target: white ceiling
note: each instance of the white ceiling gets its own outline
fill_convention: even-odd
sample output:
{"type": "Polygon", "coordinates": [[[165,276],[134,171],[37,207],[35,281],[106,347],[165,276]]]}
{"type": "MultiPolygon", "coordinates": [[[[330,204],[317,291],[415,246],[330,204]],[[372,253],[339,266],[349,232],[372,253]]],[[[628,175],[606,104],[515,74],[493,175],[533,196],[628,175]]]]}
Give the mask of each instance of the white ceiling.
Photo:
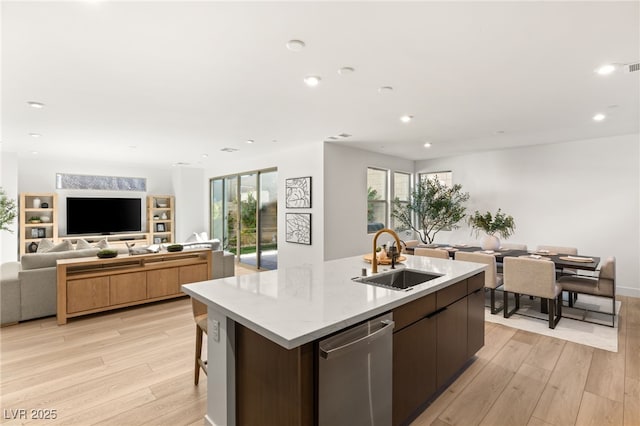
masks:
{"type": "Polygon", "coordinates": [[[627,63],[640,61],[640,2],[381,2],[369,3],[297,2],[144,2],[102,1],[50,2],[2,1],[2,151],[19,153],[21,159],[30,155],[51,156],[62,153],[66,157],[167,165],[177,162],[207,165],[212,159],[230,155],[255,155],[299,144],[322,141],[343,132],[352,135],[337,142],[414,160],[503,147],[560,142],[639,132],[640,72],[630,73],[624,68],[605,78],[594,73],[596,67],[606,62],[627,63]],[[297,53],[285,49],[289,39],[303,39],[307,48],[297,53]],[[319,87],[307,88],[301,79],[310,73],[323,77],[319,87]],[[27,107],[27,101],[41,101],[47,106],[40,110],[27,107]],[[338,75],[337,70],[347,65],[356,69],[351,75],[338,75]],[[409,125],[399,122],[404,113],[416,117],[409,125]],[[597,124],[591,117],[600,111],[608,118],[597,124]],[[379,94],[379,86],[393,86],[393,93],[379,94]],[[224,146],[240,149],[238,153],[219,152],[224,146]],[[434,145],[429,150],[422,147],[427,140],[434,145]]]}

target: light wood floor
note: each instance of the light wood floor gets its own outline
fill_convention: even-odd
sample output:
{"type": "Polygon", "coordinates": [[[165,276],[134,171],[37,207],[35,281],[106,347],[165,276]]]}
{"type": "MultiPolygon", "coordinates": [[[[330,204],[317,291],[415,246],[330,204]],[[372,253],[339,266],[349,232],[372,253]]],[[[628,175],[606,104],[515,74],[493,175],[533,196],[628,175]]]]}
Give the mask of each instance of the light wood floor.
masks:
{"type": "MultiPolygon", "coordinates": [[[[206,407],[206,379],[202,378],[199,386],[193,386],[193,358],[195,329],[189,300],[187,298],[72,320],[64,326],[56,326],[55,317],[35,320],[0,329],[0,404],[3,424],[61,424],[78,425],[101,424],[126,425],[202,425],[206,407]],[[31,409],[56,410],[57,420],[32,419],[31,409]],[[21,409],[27,410],[27,419],[11,420],[12,414],[21,409]]],[[[491,323],[486,323],[486,344],[473,364],[415,421],[413,425],[546,425],[607,425],[640,425],[640,299],[622,298],[619,352],[614,353],[517,330],[491,323]]]]}

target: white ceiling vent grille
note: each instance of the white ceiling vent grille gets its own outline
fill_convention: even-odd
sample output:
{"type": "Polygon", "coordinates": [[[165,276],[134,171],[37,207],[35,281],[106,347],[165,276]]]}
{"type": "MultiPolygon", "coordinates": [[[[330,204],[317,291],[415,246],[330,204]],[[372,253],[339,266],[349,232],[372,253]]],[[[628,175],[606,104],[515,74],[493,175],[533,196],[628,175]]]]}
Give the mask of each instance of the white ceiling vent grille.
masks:
{"type": "Polygon", "coordinates": [[[628,65],[628,72],[635,72],[640,71],[640,62],[635,63],[629,64],[628,65]]]}
{"type": "Polygon", "coordinates": [[[225,147],[226,148],[222,148],[221,151],[226,152],[235,152],[239,150],[235,148],[225,147]]]}

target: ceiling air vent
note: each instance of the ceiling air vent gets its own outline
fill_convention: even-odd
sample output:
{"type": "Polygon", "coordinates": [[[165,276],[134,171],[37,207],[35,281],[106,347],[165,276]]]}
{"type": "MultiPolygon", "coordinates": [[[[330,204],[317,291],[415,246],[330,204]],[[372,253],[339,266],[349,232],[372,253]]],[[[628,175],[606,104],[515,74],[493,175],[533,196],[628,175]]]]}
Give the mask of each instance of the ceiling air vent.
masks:
{"type": "Polygon", "coordinates": [[[226,152],[235,152],[239,150],[235,148],[225,147],[226,148],[222,148],[221,151],[226,152]]]}
{"type": "Polygon", "coordinates": [[[629,64],[628,65],[628,72],[635,72],[640,71],[640,62],[635,63],[629,64]]]}

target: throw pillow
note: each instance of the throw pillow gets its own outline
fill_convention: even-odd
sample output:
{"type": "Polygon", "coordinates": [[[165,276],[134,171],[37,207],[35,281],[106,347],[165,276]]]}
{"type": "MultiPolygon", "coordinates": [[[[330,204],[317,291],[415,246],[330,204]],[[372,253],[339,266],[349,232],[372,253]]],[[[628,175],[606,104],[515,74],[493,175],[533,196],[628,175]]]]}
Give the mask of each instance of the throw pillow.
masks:
{"type": "Polygon", "coordinates": [[[194,233],[189,236],[185,241],[185,243],[189,243],[198,242],[198,234],[194,232],[194,233]]]}
{"type": "Polygon", "coordinates": [[[42,239],[38,244],[37,250],[36,253],[45,253],[51,250],[54,246],[53,242],[50,240],[46,239],[42,239]]]}
{"type": "Polygon", "coordinates": [[[95,248],[104,249],[108,249],[109,247],[108,241],[105,239],[101,240],[95,245],[95,248]]]}
{"type": "Polygon", "coordinates": [[[206,232],[201,232],[199,235],[200,241],[205,242],[209,241],[209,238],[206,232]]]}
{"type": "Polygon", "coordinates": [[[54,246],[49,250],[48,251],[49,253],[54,252],[60,252],[73,250],[73,247],[72,243],[68,240],[66,240],[54,246]]]}
{"type": "Polygon", "coordinates": [[[93,248],[86,240],[82,239],[78,239],[76,243],[76,250],[81,250],[93,248]]]}

